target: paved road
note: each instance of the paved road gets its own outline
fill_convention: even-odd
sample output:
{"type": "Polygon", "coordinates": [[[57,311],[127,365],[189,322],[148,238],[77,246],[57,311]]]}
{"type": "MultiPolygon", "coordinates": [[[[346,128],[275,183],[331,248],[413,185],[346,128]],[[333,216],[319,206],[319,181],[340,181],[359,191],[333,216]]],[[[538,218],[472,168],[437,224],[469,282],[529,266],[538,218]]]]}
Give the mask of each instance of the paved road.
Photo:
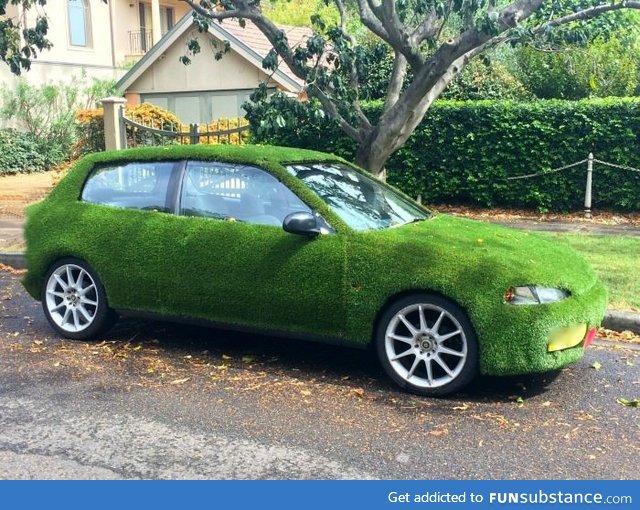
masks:
{"type": "Polygon", "coordinates": [[[615,348],[591,348],[583,361],[559,373],[515,378],[481,378],[464,394],[441,400],[418,398],[394,390],[373,360],[359,351],[151,322],[123,322],[99,343],[70,342],[55,336],[44,320],[38,304],[26,296],[15,276],[0,272],[0,478],[398,478],[418,479],[503,478],[637,478],[640,447],[640,410],[617,404],[616,397],[637,398],[640,393],[640,360],[637,351],[615,348]],[[591,367],[595,361],[602,365],[599,371],[591,367]]]}

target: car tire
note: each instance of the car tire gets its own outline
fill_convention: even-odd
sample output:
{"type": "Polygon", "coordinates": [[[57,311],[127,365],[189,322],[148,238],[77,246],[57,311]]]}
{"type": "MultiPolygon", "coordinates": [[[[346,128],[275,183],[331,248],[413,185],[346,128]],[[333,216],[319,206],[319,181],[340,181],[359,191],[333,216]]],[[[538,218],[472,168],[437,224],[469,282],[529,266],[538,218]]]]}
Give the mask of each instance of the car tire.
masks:
{"type": "Polygon", "coordinates": [[[50,268],[45,277],[42,289],[42,303],[45,316],[53,328],[64,337],[77,340],[86,340],[94,338],[108,330],[115,322],[117,317],[114,311],[109,308],[104,288],[96,272],[86,262],[73,258],[66,258],[58,261],[50,268]]]}
{"type": "Polygon", "coordinates": [[[468,384],[478,374],[478,351],[477,338],[472,325],[464,311],[455,303],[438,295],[424,293],[407,296],[392,303],[382,314],[378,323],[376,334],[376,349],[379,360],[385,371],[396,384],[412,393],[425,396],[441,396],[456,392],[468,384]]]}

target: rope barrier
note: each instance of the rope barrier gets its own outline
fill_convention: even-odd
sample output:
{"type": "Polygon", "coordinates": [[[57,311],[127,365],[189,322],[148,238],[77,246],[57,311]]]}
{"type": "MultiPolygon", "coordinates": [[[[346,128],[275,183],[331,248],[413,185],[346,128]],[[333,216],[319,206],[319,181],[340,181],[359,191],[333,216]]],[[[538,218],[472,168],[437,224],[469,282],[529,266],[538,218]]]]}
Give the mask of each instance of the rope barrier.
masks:
{"type": "Polygon", "coordinates": [[[584,158],[584,160],[568,165],[558,168],[547,171],[519,176],[505,178],[508,180],[514,180],[530,178],[559,172],[579,165],[583,164],[589,160],[584,158]]]}
{"type": "MultiPolygon", "coordinates": [[[[531,178],[550,174],[559,172],[576,166],[581,165],[589,161],[589,159],[585,159],[578,162],[554,169],[546,171],[524,175],[521,176],[507,177],[506,180],[515,180],[531,178]]],[[[628,166],[620,165],[615,164],[596,159],[592,159],[593,163],[596,163],[614,168],[626,170],[640,173],[640,169],[633,168],[628,166]]]]}
{"type": "Polygon", "coordinates": [[[596,159],[593,159],[594,163],[598,163],[607,166],[615,168],[620,169],[636,172],[640,173],[640,169],[638,169],[631,167],[610,163],[596,159]]]}
{"type": "Polygon", "coordinates": [[[584,213],[586,218],[591,218],[592,196],[593,173],[594,169],[594,163],[614,168],[640,173],[640,169],[635,168],[628,166],[615,164],[593,158],[595,157],[590,153],[588,158],[581,161],[550,170],[524,175],[511,177],[507,177],[506,180],[515,180],[532,178],[559,172],[565,170],[581,165],[587,162],[586,177],[584,208],[584,213]]]}

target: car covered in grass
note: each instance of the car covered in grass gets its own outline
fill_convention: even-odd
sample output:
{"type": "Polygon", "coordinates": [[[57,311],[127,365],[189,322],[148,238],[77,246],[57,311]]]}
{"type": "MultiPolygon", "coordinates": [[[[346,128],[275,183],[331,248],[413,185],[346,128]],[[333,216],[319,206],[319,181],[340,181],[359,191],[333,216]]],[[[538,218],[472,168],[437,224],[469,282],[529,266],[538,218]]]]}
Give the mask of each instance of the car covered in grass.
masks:
{"type": "Polygon", "coordinates": [[[571,250],[535,235],[475,221],[432,213],[391,187],[336,156],[304,150],[263,146],[176,146],[146,148],[94,154],[79,161],[46,199],[28,208],[26,229],[28,272],[23,283],[30,294],[42,302],[45,315],[57,333],[72,339],[90,339],[103,334],[119,315],[151,316],[374,349],[386,373],[400,386],[417,394],[435,396],[457,391],[481,374],[508,375],[554,370],[580,359],[606,309],[606,290],[589,265],[571,250]]]}

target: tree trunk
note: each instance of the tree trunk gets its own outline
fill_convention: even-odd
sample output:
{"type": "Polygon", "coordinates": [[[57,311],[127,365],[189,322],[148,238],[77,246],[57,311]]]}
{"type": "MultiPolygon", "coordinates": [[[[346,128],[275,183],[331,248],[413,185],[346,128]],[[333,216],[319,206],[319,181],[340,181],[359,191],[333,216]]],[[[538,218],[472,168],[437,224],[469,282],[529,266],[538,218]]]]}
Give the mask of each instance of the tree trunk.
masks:
{"type": "Polygon", "coordinates": [[[385,163],[394,151],[391,146],[384,143],[374,130],[373,133],[360,143],[355,157],[355,163],[369,172],[381,180],[386,180],[385,163]]]}

